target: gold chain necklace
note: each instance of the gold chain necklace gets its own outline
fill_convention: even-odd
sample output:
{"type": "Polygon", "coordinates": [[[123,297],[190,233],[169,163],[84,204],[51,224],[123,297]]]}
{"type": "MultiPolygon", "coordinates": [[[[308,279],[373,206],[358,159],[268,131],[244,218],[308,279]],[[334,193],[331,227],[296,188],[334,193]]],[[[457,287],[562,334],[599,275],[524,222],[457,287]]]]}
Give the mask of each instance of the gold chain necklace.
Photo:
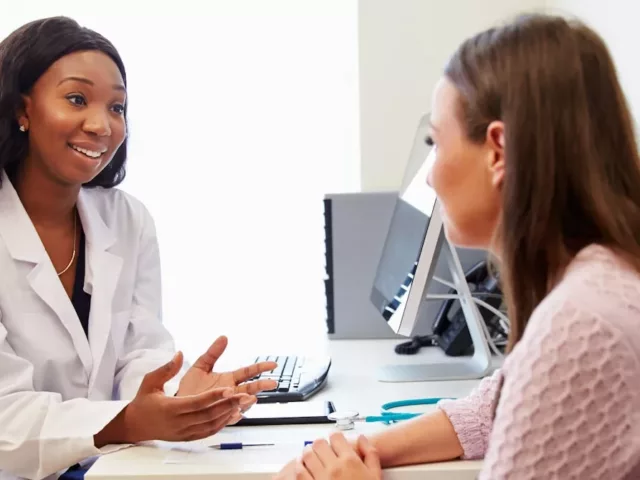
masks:
{"type": "Polygon", "coordinates": [[[73,251],[72,256],[68,264],[61,272],[57,273],[58,276],[60,276],[69,270],[69,269],[72,265],[75,259],[76,253],[76,249],[77,227],[77,218],[78,216],[76,212],[74,215],[74,224],[73,245],[73,251]]]}

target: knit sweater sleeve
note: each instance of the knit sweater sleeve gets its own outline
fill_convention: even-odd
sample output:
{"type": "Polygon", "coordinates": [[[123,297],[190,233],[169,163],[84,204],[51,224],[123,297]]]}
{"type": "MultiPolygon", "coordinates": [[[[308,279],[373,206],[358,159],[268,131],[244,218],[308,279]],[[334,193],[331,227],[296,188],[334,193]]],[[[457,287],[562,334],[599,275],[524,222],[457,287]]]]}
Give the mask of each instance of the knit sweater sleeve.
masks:
{"type": "Polygon", "coordinates": [[[455,400],[443,400],[437,405],[448,417],[458,437],[464,452],[463,459],[476,459],[483,458],[487,449],[488,441],[492,428],[493,416],[497,394],[502,380],[502,372],[498,369],[492,376],[484,378],[477,387],[469,396],[455,400]]]}
{"type": "Polygon", "coordinates": [[[626,478],[636,462],[638,426],[637,401],[633,393],[640,374],[637,358],[623,334],[608,322],[578,305],[575,301],[566,303],[553,311],[547,311],[543,318],[532,319],[525,335],[504,365],[504,381],[480,479],[503,480],[511,479],[572,478],[626,478]]]}

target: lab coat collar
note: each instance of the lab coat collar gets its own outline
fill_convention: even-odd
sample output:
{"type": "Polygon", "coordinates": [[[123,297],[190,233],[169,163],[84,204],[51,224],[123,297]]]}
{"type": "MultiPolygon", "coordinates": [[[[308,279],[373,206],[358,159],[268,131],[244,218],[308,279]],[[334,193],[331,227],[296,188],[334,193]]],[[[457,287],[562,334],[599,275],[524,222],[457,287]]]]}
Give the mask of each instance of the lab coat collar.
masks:
{"type": "Polygon", "coordinates": [[[79,193],[77,205],[79,214],[85,234],[86,241],[98,250],[104,251],[110,248],[116,241],[116,236],[105,223],[100,213],[97,208],[91,195],[91,192],[84,188],[79,193]]]}
{"type": "Polygon", "coordinates": [[[14,260],[30,263],[34,266],[26,278],[37,295],[53,310],[68,332],[89,379],[89,389],[93,385],[110,336],[113,298],[122,266],[122,258],[109,250],[116,242],[117,238],[114,232],[105,224],[93,192],[82,189],[77,204],[86,239],[86,258],[85,291],[92,295],[89,325],[89,342],[73,306],[59,279],[43,245],[6,172],[2,171],[2,188],[0,188],[0,235],[14,260]]]}
{"type": "Polygon", "coordinates": [[[93,367],[93,361],[90,347],[83,329],[73,306],[58,277],[54,267],[35,228],[18,196],[17,192],[4,171],[2,171],[2,186],[0,190],[0,233],[10,254],[16,262],[28,262],[33,266],[28,272],[26,278],[32,289],[40,298],[56,315],[70,335],[77,353],[83,365],[88,379],[93,367]]]}

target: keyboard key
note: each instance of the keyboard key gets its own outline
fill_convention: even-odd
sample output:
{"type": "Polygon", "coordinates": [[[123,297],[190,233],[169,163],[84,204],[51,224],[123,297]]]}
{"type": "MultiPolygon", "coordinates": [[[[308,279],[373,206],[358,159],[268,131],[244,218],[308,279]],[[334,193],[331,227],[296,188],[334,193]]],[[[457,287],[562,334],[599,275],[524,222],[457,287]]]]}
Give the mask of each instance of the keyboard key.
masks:
{"type": "Polygon", "coordinates": [[[288,382],[281,382],[278,388],[278,392],[288,392],[290,388],[290,383],[288,382]]]}
{"type": "Polygon", "coordinates": [[[290,358],[286,365],[285,366],[282,376],[287,376],[291,377],[293,374],[295,367],[295,363],[296,363],[294,358],[290,358]]]}
{"type": "Polygon", "coordinates": [[[284,369],[287,362],[287,357],[278,357],[278,366],[271,372],[272,374],[280,376],[282,374],[283,370],[284,369]]]}

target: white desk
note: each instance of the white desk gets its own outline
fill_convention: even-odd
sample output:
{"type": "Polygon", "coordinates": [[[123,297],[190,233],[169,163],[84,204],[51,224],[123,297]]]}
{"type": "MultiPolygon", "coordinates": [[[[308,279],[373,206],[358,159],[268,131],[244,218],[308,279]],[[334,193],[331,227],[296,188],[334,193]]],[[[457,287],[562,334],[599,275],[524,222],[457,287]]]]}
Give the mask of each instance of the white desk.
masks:
{"type": "MultiPolygon", "coordinates": [[[[425,348],[416,356],[397,356],[393,350],[396,340],[336,340],[319,343],[305,352],[273,352],[277,354],[296,353],[317,353],[326,352],[331,355],[333,361],[327,386],[310,400],[332,400],[339,410],[356,410],[363,414],[377,414],[382,403],[400,399],[430,397],[460,397],[468,394],[478,381],[464,381],[407,383],[381,383],[376,380],[376,367],[391,363],[426,363],[446,358],[438,348],[425,348]]],[[[208,464],[169,464],[164,462],[170,454],[172,445],[157,443],[150,446],[138,446],[101,457],[88,472],[86,480],[112,480],[217,479],[244,480],[269,479],[285,462],[296,456],[297,448],[293,445],[275,451],[268,447],[238,451],[214,451],[220,462],[208,464]]],[[[335,428],[331,425],[306,425],[300,426],[229,427],[205,442],[211,444],[240,436],[246,441],[271,442],[284,437],[297,444],[305,439],[310,440],[327,435],[335,428]]],[[[475,478],[480,468],[480,462],[455,461],[445,463],[388,469],[385,473],[385,480],[427,480],[431,479],[470,480],[475,478]]],[[[349,434],[370,433],[387,427],[382,424],[360,424],[349,434]]],[[[239,365],[243,363],[227,360],[226,365],[239,365]]],[[[225,367],[222,363],[217,370],[225,367]]]]}

